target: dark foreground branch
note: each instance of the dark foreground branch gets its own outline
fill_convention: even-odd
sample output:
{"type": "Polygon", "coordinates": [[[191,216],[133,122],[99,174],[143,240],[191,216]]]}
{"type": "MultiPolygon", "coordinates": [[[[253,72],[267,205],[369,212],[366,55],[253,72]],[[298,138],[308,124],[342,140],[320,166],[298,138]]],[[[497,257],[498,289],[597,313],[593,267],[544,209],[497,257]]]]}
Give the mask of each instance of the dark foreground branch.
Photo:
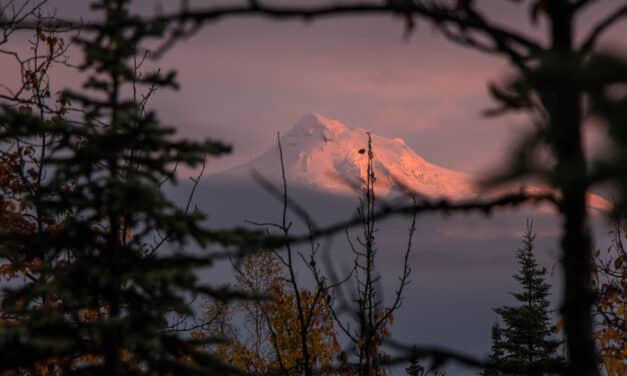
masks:
{"type": "MultiPolygon", "coordinates": [[[[489,215],[495,210],[499,209],[519,207],[526,204],[537,205],[543,203],[549,203],[559,207],[560,201],[557,195],[551,193],[535,194],[521,192],[517,193],[508,193],[492,199],[480,200],[475,199],[455,202],[448,200],[424,200],[405,205],[388,205],[374,212],[373,217],[376,221],[396,215],[410,216],[426,214],[438,214],[449,215],[457,213],[465,214],[477,212],[489,215]]],[[[334,235],[347,229],[361,224],[361,219],[358,215],[325,227],[310,227],[310,232],[286,238],[282,236],[270,236],[265,232],[240,228],[232,230],[214,230],[207,233],[212,242],[223,247],[236,247],[238,251],[213,252],[211,258],[215,260],[238,257],[261,250],[276,249],[283,247],[287,242],[294,244],[310,242],[317,239],[334,235]]],[[[312,222],[309,216],[305,216],[302,220],[310,225],[312,222]]],[[[295,214],[299,216],[304,209],[299,207],[295,214]]]]}
{"type": "MultiPolygon", "coordinates": [[[[565,371],[563,364],[551,363],[541,364],[539,363],[530,367],[517,367],[505,365],[499,365],[488,360],[483,360],[474,356],[450,350],[436,346],[410,346],[406,344],[393,343],[395,344],[385,343],[401,351],[404,355],[381,360],[381,366],[394,366],[406,364],[414,358],[426,360],[429,362],[428,369],[434,371],[440,369],[448,363],[455,363],[465,367],[480,370],[491,370],[501,372],[507,374],[532,375],[541,374],[563,374],[565,371]]],[[[340,366],[318,368],[313,370],[314,375],[340,374],[349,373],[354,371],[357,364],[350,363],[340,366]]]]}
{"type": "MultiPolygon", "coordinates": [[[[535,194],[520,192],[518,193],[508,193],[492,199],[480,200],[475,199],[455,202],[446,199],[440,200],[422,200],[412,204],[392,206],[386,206],[374,212],[373,216],[375,220],[380,220],[391,216],[398,215],[410,216],[433,213],[440,213],[444,215],[448,215],[456,213],[462,213],[479,212],[489,216],[496,209],[519,207],[525,204],[531,204],[550,203],[557,206],[559,205],[559,200],[555,194],[548,193],[542,194],[535,194]]],[[[344,221],[326,227],[312,230],[310,234],[296,236],[291,238],[290,241],[295,242],[304,242],[309,241],[313,238],[319,238],[329,236],[343,231],[348,228],[359,225],[362,219],[356,216],[344,221]]]]}
{"type": "MultiPolygon", "coordinates": [[[[465,32],[477,32],[492,40],[497,41],[499,45],[512,45],[525,50],[530,54],[542,50],[541,44],[533,39],[504,25],[492,22],[483,17],[477,17],[478,13],[462,12],[453,6],[449,6],[428,2],[383,1],[379,4],[362,1],[345,3],[317,5],[313,6],[273,5],[262,4],[258,0],[246,4],[219,6],[212,6],[204,8],[182,8],[176,12],[159,15],[142,19],[141,25],[131,19],[126,22],[118,22],[116,28],[127,28],[146,27],[146,25],[175,25],[171,36],[174,40],[184,38],[198,31],[202,25],[226,18],[253,16],[263,17],[280,20],[299,19],[309,22],[319,18],[327,18],[333,16],[362,15],[393,15],[405,17],[409,30],[413,27],[413,16],[419,16],[438,25],[448,24],[456,26],[465,32]]],[[[97,22],[87,22],[57,19],[50,22],[47,26],[56,30],[77,30],[100,31],[107,26],[97,22]]],[[[0,19],[0,28],[10,25],[18,30],[34,30],[36,25],[26,20],[16,25],[14,21],[0,19]]]]}
{"type": "Polygon", "coordinates": [[[505,374],[535,375],[538,374],[563,374],[565,370],[564,365],[560,363],[538,363],[529,367],[523,367],[501,364],[497,364],[489,360],[484,360],[477,357],[436,346],[418,346],[386,341],[387,345],[400,351],[407,355],[393,358],[385,362],[385,365],[390,365],[405,364],[410,361],[412,357],[419,359],[424,359],[429,361],[429,369],[434,371],[440,369],[448,363],[455,363],[470,368],[485,370],[499,371],[505,374]]]}

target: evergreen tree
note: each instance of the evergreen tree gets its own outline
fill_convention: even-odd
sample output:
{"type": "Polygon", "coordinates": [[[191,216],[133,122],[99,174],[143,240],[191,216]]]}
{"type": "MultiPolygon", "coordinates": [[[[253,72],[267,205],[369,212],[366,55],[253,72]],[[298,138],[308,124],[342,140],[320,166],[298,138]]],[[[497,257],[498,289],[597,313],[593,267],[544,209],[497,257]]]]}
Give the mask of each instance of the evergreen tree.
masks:
{"type": "Polygon", "coordinates": [[[412,376],[421,376],[424,372],[424,368],[419,364],[416,350],[414,348],[411,353],[410,361],[410,365],[406,368],[405,368],[407,375],[412,376]]]}
{"type": "Polygon", "coordinates": [[[199,283],[195,272],[212,264],[212,257],[190,252],[189,242],[205,246],[210,243],[247,242],[246,232],[211,232],[201,227],[202,215],[179,208],[159,190],[162,182],[176,182],[175,165],[199,166],[208,156],[229,152],[229,146],[209,140],[198,143],[173,139],[174,130],[160,125],[155,113],[143,109],[129,94],[138,86],[152,88],[176,88],[174,73],[156,72],[137,77],[133,59],[141,52],[141,42],[148,38],[157,39],[165,36],[168,24],[160,21],[147,22],[129,13],[129,0],[97,0],[91,7],[101,13],[102,22],[74,39],[74,44],[82,48],[84,62],[79,68],[88,75],[82,91],[64,91],[63,98],[81,107],[82,118],[69,121],[61,119],[43,119],[5,104],[0,111],[0,146],[19,140],[18,145],[35,141],[42,132],[48,133],[47,152],[40,162],[48,177],[42,182],[37,195],[29,197],[26,205],[41,212],[40,230],[36,232],[0,227],[0,258],[22,266],[37,263],[40,277],[4,287],[2,298],[3,319],[0,323],[0,373],[32,374],[28,370],[44,365],[43,374],[86,374],[95,375],[158,374],[163,375],[228,373],[234,371],[200,348],[203,342],[170,329],[170,315],[189,317],[194,313],[189,301],[191,296],[205,296],[225,301],[241,295],[199,283]],[[155,236],[162,239],[155,245],[155,236]]]}
{"type": "Polygon", "coordinates": [[[444,371],[439,371],[435,369],[430,369],[426,370],[419,362],[419,355],[415,345],[411,352],[410,357],[410,365],[405,368],[406,374],[409,376],[444,376],[446,375],[444,371]]]}
{"type": "MultiPolygon", "coordinates": [[[[489,359],[493,364],[499,365],[499,361],[503,358],[504,354],[503,342],[502,337],[501,329],[497,320],[493,325],[491,331],[491,350],[490,354],[489,359]]],[[[498,370],[494,369],[486,369],[482,371],[481,375],[486,376],[494,376],[500,374],[498,370]]]]}
{"type": "MultiPolygon", "coordinates": [[[[550,322],[549,302],[548,300],[550,285],[545,281],[546,269],[538,265],[534,253],[534,244],[535,236],[532,222],[527,220],[525,233],[522,239],[522,246],[517,253],[517,259],[520,269],[513,277],[520,285],[520,291],[512,293],[518,304],[514,306],[504,306],[494,309],[504,324],[501,329],[497,323],[492,330],[492,346],[491,359],[501,370],[505,369],[513,373],[543,375],[542,369],[564,362],[558,352],[560,342],[552,338],[555,331],[550,322]]],[[[503,374],[494,370],[485,370],[483,375],[494,375],[503,374]]]]}

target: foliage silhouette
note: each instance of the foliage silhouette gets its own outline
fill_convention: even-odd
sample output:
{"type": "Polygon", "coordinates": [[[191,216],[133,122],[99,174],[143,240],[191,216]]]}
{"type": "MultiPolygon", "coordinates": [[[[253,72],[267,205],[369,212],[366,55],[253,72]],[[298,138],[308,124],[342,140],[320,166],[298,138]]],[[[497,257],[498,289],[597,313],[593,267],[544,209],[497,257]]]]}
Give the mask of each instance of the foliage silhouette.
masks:
{"type": "MultiPolygon", "coordinates": [[[[216,141],[193,142],[174,139],[174,130],[160,125],[155,114],[127,94],[131,88],[142,85],[151,88],[177,88],[173,73],[154,72],[137,76],[135,63],[144,39],[163,37],[164,25],[159,23],[146,24],[139,18],[130,14],[127,0],[94,1],[92,8],[103,15],[102,28],[95,32],[74,37],[73,44],[82,47],[84,60],[79,68],[88,75],[81,92],[66,90],[61,95],[61,104],[75,102],[82,110],[81,121],[68,121],[59,116],[48,118],[9,104],[3,106],[0,116],[0,140],[12,153],[2,153],[3,161],[8,156],[9,181],[3,181],[3,197],[0,218],[14,222],[36,212],[37,228],[21,226],[3,227],[0,233],[0,257],[11,262],[2,268],[5,273],[25,272],[34,276],[21,283],[5,285],[2,300],[3,319],[0,323],[0,371],[24,371],[44,365],[47,369],[40,372],[114,375],[147,373],[170,374],[205,374],[215,372],[232,373],[236,370],[201,349],[200,345],[213,339],[199,340],[167,330],[170,315],[193,316],[190,296],[206,296],[222,301],[246,297],[243,293],[201,284],[194,272],[213,263],[212,255],[198,255],[187,250],[191,241],[203,246],[216,241],[216,233],[203,229],[201,214],[180,209],[166,198],[159,188],[163,181],[176,182],[175,165],[199,166],[207,157],[228,153],[231,147],[216,141]],[[36,144],[45,135],[46,153],[35,161],[48,178],[38,180],[34,191],[23,194],[11,179],[21,174],[23,158],[33,153],[22,145],[36,144]],[[157,232],[168,239],[168,249],[154,252],[152,240],[157,232]],[[136,28],[131,34],[118,27],[119,23],[135,24],[136,28]],[[6,192],[20,194],[18,207],[6,197],[6,192]]],[[[220,232],[220,243],[228,242],[225,237],[237,237],[245,243],[246,232],[220,232]]],[[[52,50],[61,42],[40,32],[37,37],[46,41],[52,50]]],[[[41,80],[38,75],[30,87],[39,87],[41,80]]]]}
{"type": "MultiPolygon", "coordinates": [[[[519,371],[516,373],[540,375],[545,374],[542,370],[552,365],[560,366],[564,361],[558,353],[560,342],[554,338],[555,328],[551,323],[548,298],[550,286],[545,280],[546,274],[546,269],[538,265],[534,252],[535,235],[532,221],[528,220],[525,232],[522,238],[522,247],[518,249],[516,256],[520,269],[513,277],[520,284],[520,290],[512,294],[517,302],[516,306],[504,306],[494,309],[503,322],[502,328],[497,322],[492,329],[492,349],[490,357],[499,367],[519,371]]],[[[499,375],[498,370],[488,369],[482,374],[487,375],[499,375]]]]}

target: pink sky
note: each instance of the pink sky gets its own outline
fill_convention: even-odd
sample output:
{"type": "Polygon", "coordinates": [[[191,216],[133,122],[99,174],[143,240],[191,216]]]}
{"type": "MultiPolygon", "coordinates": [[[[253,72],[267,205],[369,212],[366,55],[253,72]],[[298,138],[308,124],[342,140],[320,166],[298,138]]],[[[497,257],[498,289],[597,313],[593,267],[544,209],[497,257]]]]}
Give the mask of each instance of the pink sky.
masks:
{"type": "MultiPolygon", "coordinates": [[[[437,164],[468,172],[481,171],[499,161],[512,140],[525,129],[522,118],[483,119],[479,112],[491,104],[486,91],[487,82],[501,79],[508,71],[501,60],[453,45],[440,36],[427,24],[418,24],[418,30],[405,39],[402,21],[389,17],[349,17],[318,21],[307,25],[299,21],[277,22],[259,18],[231,19],[210,25],[189,41],[180,44],[156,64],[163,69],[177,68],[182,89],[178,92],[158,92],[152,102],[163,120],[178,127],[182,134],[192,137],[217,137],[233,143],[236,149],[233,155],[209,166],[209,171],[217,171],[251,159],[273,145],[276,131],[285,132],[306,113],[316,112],[343,122],[348,126],[365,128],[387,137],[400,137],[419,154],[437,164]]],[[[521,7],[504,2],[490,2],[489,15],[511,26],[519,26],[534,35],[544,28],[542,22],[534,32],[526,26],[527,14],[521,7]]],[[[67,0],[50,0],[49,9],[56,9],[58,15],[68,18],[86,17],[87,3],[67,0]]],[[[1,55],[0,64],[3,83],[14,77],[13,62],[1,55]]],[[[584,16],[582,24],[587,25],[610,8],[612,2],[606,2],[584,16]]],[[[624,24],[612,32],[608,41],[617,44],[621,43],[621,32],[627,31],[624,24]]],[[[58,73],[57,84],[76,84],[78,78],[58,73]]],[[[138,10],[151,11],[157,1],[138,1],[138,10]]],[[[327,3],[330,1],[292,0],[289,4],[327,3]]],[[[216,1],[191,1],[192,5],[218,4],[216,1]]],[[[179,2],[160,2],[173,8],[179,2]]]]}

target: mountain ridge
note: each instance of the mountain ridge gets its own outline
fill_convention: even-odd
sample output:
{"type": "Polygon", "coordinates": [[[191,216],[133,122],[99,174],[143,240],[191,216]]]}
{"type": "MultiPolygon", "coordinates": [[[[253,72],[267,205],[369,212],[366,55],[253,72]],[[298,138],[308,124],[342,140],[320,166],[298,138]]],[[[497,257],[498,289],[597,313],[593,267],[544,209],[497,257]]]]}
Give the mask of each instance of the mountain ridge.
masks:
{"type": "MultiPolygon", "coordinates": [[[[327,118],[319,114],[313,113],[304,116],[287,132],[280,136],[288,182],[301,186],[328,191],[338,194],[351,194],[366,176],[367,155],[358,152],[367,147],[367,130],[360,128],[350,128],[338,121],[327,118]]],[[[379,195],[385,196],[395,191],[401,191],[403,186],[428,197],[459,198],[473,195],[471,176],[430,163],[416,153],[400,138],[386,138],[371,132],[373,145],[376,178],[375,189],[379,195]]],[[[278,149],[276,145],[253,160],[219,174],[231,178],[244,178],[254,171],[271,180],[280,179],[280,162],[278,149]]]]}
{"type": "MultiPolygon", "coordinates": [[[[431,163],[419,155],[400,138],[387,138],[360,128],[350,128],[340,122],[316,113],[311,113],[304,116],[288,131],[280,136],[286,177],[289,185],[343,195],[355,195],[365,179],[367,168],[367,154],[358,151],[367,148],[368,134],[371,133],[374,155],[375,191],[380,197],[410,191],[431,199],[450,199],[454,200],[475,198],[483,194],[474,185],[475,177],[469,174],[453,170],[431,163]]],[[[281,168],[278,144],[252,160],[216,175],[224,179],[247,179],[254,172],[273,182],[281,182],[281,168]]],[[[590,207],[606,211],[610,204],[602,197],[591,194],[588,200],[590,207]]],[[[533,191],[542,191],[537,187],[527,187],[533,191]]]]}

